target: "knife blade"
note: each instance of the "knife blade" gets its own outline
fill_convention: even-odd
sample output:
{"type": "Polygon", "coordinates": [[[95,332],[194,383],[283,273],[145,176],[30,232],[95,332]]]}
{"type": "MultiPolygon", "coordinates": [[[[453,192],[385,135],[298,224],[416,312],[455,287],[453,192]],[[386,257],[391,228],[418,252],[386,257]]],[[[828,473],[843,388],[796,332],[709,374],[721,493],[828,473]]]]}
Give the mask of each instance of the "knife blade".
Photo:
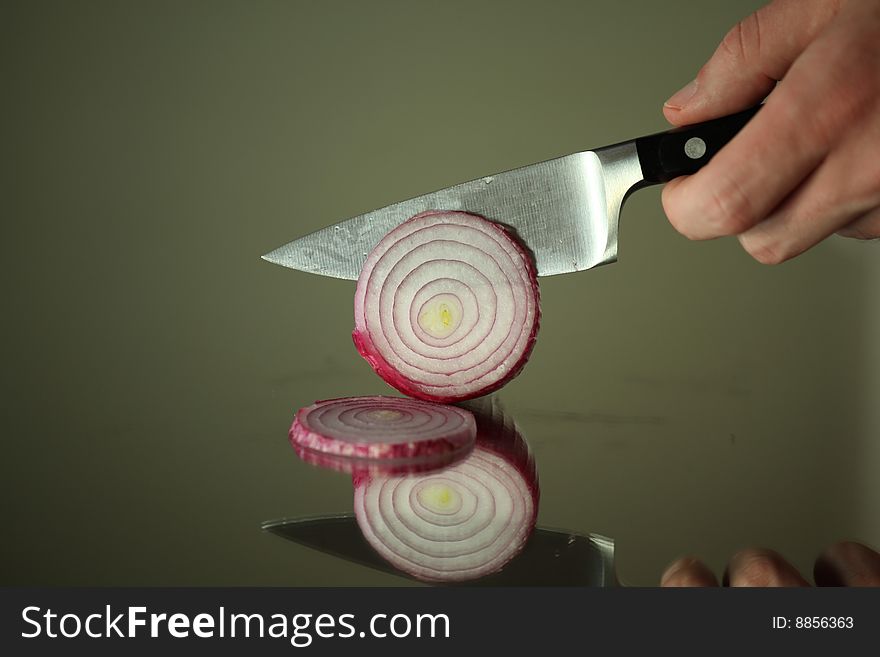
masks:
{"type": "Polygon", "coordinates": [[[621,208],[628,195],[639,188],[668,181],[679,176],[693,173],[707,163],[758,112],[759,106],[737,114],[604,147],[486,176],[362,214],[289,242],[261,257],[270,262],[302,271],[356,281],[368,253],[388,231],[415,215],[426,210],[462,210],[510,226],[535,256],[539,277],[575,272],[614,262],[618,256],[618,225],[621,208]]]}
{"type": "MultiPolygon", "coordinates": [[[[614,541],[596,534],[586,535],[544,528],[537,528],[520,554],[510,562],[498,573],[462,584],[470,586],[618,586],[614,568],[614,541]]],[[[377,554],[364,538],[352,513],[304,518],[288,518],[264,522],[261,526],[263,530],[312,549],[383,572],[412,580],[410,576],[395,569],[377,554]]]]}

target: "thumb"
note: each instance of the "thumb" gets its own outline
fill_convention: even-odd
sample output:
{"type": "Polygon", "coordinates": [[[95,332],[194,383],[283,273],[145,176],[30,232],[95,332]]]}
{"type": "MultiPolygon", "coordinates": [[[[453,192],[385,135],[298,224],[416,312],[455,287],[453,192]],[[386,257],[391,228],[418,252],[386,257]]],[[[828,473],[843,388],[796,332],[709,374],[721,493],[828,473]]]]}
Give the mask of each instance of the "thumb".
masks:
{"type": "Polygon", "coordinates": [[[676,126],[704,121],[737,112],[755,104],[767,96],[804,49],[830,21],[839,9],[840,0],[776,0],[746,18],[731,29],[695,79],[664,103],[664,113],[668,121],[676,126]]]}

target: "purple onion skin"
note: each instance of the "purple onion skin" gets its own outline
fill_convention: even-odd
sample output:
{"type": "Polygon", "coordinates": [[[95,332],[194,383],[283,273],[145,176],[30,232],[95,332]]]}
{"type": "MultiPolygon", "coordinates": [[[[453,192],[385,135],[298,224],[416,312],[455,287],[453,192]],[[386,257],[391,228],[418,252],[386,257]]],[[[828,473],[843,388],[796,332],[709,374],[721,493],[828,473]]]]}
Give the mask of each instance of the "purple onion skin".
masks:
{"type": "Polygon", "coordinates": [[[445,454],[462,449],[464,445],[442,439],[417,444],[413,446],[406,444],[350,444],[344,453],[339,451],[336,447],[338,440],[324,437],[320,433],[305,429],[296,418],[288,434],[292,445],[323,453],[352,458],[388,460],[430,457],[436,454],[445,454]]]}
{"type": "Polygon", "coordinates": [[[517,468],[528,485],[532,494],[534,514],[532,520],[532,531],[537,519],[540,497],[540,488],[536,461],[529,445],[510,416],[502,408],[496,396],[486,401],[488,405],[477,405],[480,403],[465,403],[460,406],[472,412],[476,422],[477,432],[475,446],[487,451],[493,452],[517,468]]]}
{"type": "Polygon", "coordinates": [[[467,446],[448,453],[438,453],[427,457],[396,460],[366,459],[349,457],[323,453],[294,444],[293,448],[300,460],[312,466],[351,475],[354,481],[373,476],[390,476],[408,474],[425,474],[451,466],[465,459],[473,451],[473,446],[467,446]]]}
{"type": "Polygon", "coordinates": [[[355,329],[352,334],[353,341],[359,353],[372,367],[377,374],[390,385],[402,393],[414,398],[444,404],[466,401],[487,395],[500,389],[520,374],[530,357],[538,334],[540,310],[537,310],[535,323],[530,335],[526,349],[515,365],[509,369],[507,374],[490,385],[475,391],[467,395],[458,395],[444,396],[427,393],[415,382],[402,375],[374,350],[372,342],[366,332],[361,332],[355,329]]]}
{"type": "MultiPolygon", "coordinates": [[[[451,403],[469,400],[487,395],[500,389],[520,374],[530,357],[536,341],[541,319],[540,298],[536,268],[530,252],[520,244],[515,235],[503,226],[476,214],[456,211],[457,214],[466,214],[485,222],[511,241],[521,252],[528,279],[536,301],[534,318],[524,351],[504,376],[485,386],[468,394],[437,395],[424,390],[421,384],[403,375],[382,356],[375,347],[368,331],[355,328],[352,333],[352,339],[357,350],[383,380],[402,393],[414,398],[440,403],[451,403]]],[[[443,211],[427,211],[413,217],[409,221],[427,216],[447,213],[443,211]]]]}

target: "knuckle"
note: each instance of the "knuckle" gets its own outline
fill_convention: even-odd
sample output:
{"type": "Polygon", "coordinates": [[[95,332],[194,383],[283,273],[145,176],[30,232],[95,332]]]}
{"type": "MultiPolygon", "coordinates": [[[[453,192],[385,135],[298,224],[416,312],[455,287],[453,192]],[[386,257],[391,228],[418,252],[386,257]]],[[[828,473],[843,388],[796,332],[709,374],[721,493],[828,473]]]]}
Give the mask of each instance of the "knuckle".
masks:
{"type": "Polygon", "coordinates": [[[706,579],[703,575],[703,567],[701,562],[695,557],[682,557],[671,564],[662,575],[661,580],[661,586],[666,587],[700,587],[706,585],[706,579]]]}
{"type": "MultiPolygon", "coordinates": [[[[876,73],[870,72],[866,69],[876,70],[877,64],[873,62],[868,66],[853,60],[851,55],[846,59],[829,62],[832,67],[848,67],[851,71],[848,76],[842,76],[824,81],[824,101],[820,103],[792,103],[786,111],[802,128],[802,133],[807,139],[805,143],[816,144],[826,151],[834,148],[841,140],[858,133],[860,140],[864,138],[865,128],[874,121],[880,107],[877,100],[880,84],[861,81],[876,78],[876,73]]],[[[793,94],[800,95],[805,91],[799,86],[793,89],[793,94]]]]}
{"type": "Polygon", "coordinates": [[[761,33],[761,9],[760,11],[751,14],[731,28],[722,39],[720,46],[721,51],[729,58],[735,62],[760,61],[761,33]]]}
{"type": "Polygon", "coordinates": [[[809,135],[811,141],[815,144],[821,145],[823,149],[828,150],[839,140],[846,127],[857,120],[853,110],[858,108],[854,104],[849,106],[844,102],[835,102],[809,111],[805,108],[800,108],[799,122],[804,126],[805,134],[809,135]]]}
{"type": "Polygon", "coordinates": [[[863,241],[872,240],[880,238],[880,230],[875,232],[858,224],[855,224],[839,230],[837,234],[843,237],[863,241]]]}
{"type": "Polygon", "coordinates": [[[753,225],[755,213],[749,198],[740,185],[735,180],[729,179],[724,184],[712,186],[708,199],[707,216],[714,226],[718,235],[736,235],[742,233],[753,225]]]}
{"type": "Polygon", "coordinates": [[[699,239],[699,235],[693,229],[690,224],[671,217],[670,222],[677,232],[689,240],[695,240],[699,239]]]}
{"type": "Polygon", "coordinates": [[[880,561],[876,552],[863,544],[853,541],[839,541],[826,548],[819,557],[819,562],[842,564],[848,573],[847,582],[848,586],[868,586],[873,587],[880,586],[880,561]]]}
{"type": "Polygon", "coordinates": [[[743,21],[733,26],[726,34],[722,40],[720,46],[724,53],[732,59],[736,61],[745,60],[746,54],[744,35],[745,30],[743,21]]]}
{"type": "Polygon", "coordinates": [[[850,581],[850,585],[854,587],[875,587],[880,586],[880,574],[869,572],[860,571],[853,574],[850,581]]]}
{"type": "Polygon", "coordinates": [[[760,244],[755,244],[748,240],[740,240],[741,244],[746,252],[755,260],[760,264],[769,265],[777,265],[788,260],[791,256],[783,251],[781,247],[775,244],[766,243],[760,244]]]}
{"type": "Polygon", "coordinates": [[[768,550],[754,549],[746,549],[737,553],[731,561],[731,570],[736,572],[731,578],[731,583],[741,586],[762,587],[782,586],[783,580],[780,556],[768,550]]]}
{"type": "Polygon", "coordinates": [[[687,571],[674,574],[663,580],[663,587],[682,588],[696,588],[703,587],[707,584],[704,579],[698,575],[692,572],[687,571]]]}
{"type": "Polygon", "coordinates": [[[831,545],[821,554],[825,558],[837,560],[850,561],[859,556],[867,549],[862,544],[846,540],[842,540],[831,545]]]}
{"type": "MultiPolygon", "coordinates": [[[[878,185],[878,191],[877,198],[871,198],[858,205],[874,207],[869,212],[839,230],[838,234],[842,236],[860,240],[874,240],[880,238],[880,185],[878,185]]],[[[880,182],[880,170],[876,179],[880,182]]]]}
{"type": "Polygon", "coordinates": [[[684,213],[679,211],[679,205],[677,201],[679,194],[673,191],[673,184],[671,183],[665,186],[662,191],[661,200],[665,213],[668,218],[670,223],[677,232],[689,239],[695,239],[695,235],[691,229],[691,225],[684,213]]]}

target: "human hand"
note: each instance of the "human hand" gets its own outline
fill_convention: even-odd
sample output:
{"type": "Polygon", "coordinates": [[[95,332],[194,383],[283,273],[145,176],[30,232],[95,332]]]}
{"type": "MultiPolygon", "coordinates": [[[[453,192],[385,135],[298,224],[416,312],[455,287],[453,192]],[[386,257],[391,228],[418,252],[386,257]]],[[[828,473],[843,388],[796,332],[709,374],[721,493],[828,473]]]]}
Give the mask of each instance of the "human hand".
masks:
{"type": "Polygon", "coordinates": [[[747,252],[764,264],[777,264],[798,255],[833,234],[865,239],[880,237],[880,0],[776,0],[732,28],[693,82],[665,102],[664,115],[674,125],[692,124],[744,110],[770,95],[756,117],[698,173],[669,182],[663,190],[663,206],[673,226],[687,238],[700,240],[735,234],[747,252]]]}
{"type": "MultiPolygon", "coordinates": [[[[825,550],[816,561],[814,567],[814,579],[817,586],[880,586],[880,554],[861,544],[853,542],[839,542],[825,550]]],[[[760,549],[747,549],[739,552],[730,559],[722,580],[725,586],[740,587],[788,587],[809,586],[808,582],[798,571],[776,552],[760,549]]],[[[707,587],[718,586],[718,581],[710,569],[695,557],[685,557],[675,561],[667,567],[661,578],[661,587],[707,587]]]]}

